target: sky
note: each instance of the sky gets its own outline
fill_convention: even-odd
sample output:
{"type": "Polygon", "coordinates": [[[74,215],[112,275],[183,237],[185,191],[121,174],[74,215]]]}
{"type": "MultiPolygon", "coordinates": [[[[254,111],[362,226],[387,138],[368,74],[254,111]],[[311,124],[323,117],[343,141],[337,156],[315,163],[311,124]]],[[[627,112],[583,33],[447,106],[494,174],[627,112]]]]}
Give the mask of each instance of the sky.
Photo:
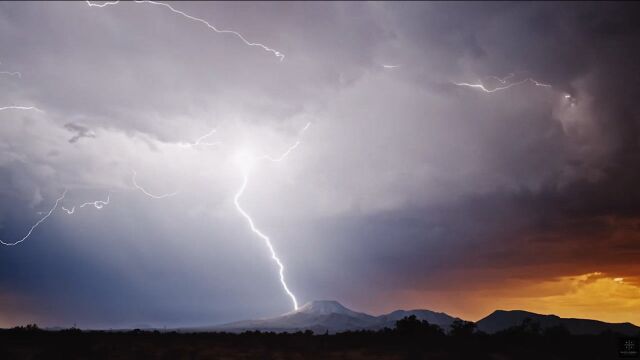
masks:
{"type": "Polygon", "coordinates": [[[333,299],[353,309],[378,314],[398,309],[426,308],[475,321],[500,308],[640,324],[640,89],[640,8],[634,4],[561,3],[241,2],[117,3],[100,7],[81,2],[1,2],[0,11],[0,239],[7,244],[21,240],[38,221],[51,212],[22,243],[0,247],[0,327],[28,324],[93,328],[197,326],[283,314],[294,307],[279,279],[279,269],[263,239],[253,232],[235,200],[269,239],[284,268],[283,277],[300,305],[311,300],[333,299]]]}

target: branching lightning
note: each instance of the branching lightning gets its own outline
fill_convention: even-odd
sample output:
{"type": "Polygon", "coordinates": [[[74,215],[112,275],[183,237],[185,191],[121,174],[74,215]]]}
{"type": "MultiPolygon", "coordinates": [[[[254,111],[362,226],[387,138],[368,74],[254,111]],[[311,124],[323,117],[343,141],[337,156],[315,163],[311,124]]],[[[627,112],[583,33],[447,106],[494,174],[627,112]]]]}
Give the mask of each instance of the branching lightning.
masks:
{"type": "MultiPolygon", "coordinates": [[[[103,208],[105,206],[109,204],[110,200],[110,194],[107,194],[107,199],[103,201],[99,200],[91,202],[87,202],[80,205],[76,208],[82,208],[89,205],[93,206],[97,209],[99,210],[103,208]]],[[[75,213],[76,206],[74,206],[70,209],[66,208],[63,206],[61,206],[61,209],[70,215],[75,213]]]]}
{"type": "MultiPolygon", "coordinates": [[[[257,158],[257,160],[261,160],[263,159],[268,160],[274,162],[279,162],[281,161],[290,154],[293,150],[299,146],[300,142],[300,140],[296,140],[296,142],[289,147],[286,151],[279,156],[277,157],[273,157],[268,155],[264,155],[257,158]]],[[[301,135],[308,129],[311,124],[312,123],[307,123],[304,128],[300,131],[300,135],[301,135]]]]}
{"type": "Polygon", "coordinates": [[[157,195],[150,193],[142,187],[137,183],[136,178],[137,174],[135,170],[132,170],[132,182],[134,186],[135,187],[143,193],[148,196],[155,199],[161,199],[177,195],[179,193],[178,191],[170,193],[163,194],[161,195],[157,195]]]}
{"type": "MultiPolygon", "coordinates": [[[[273,157],[265,154],[254,159],[249,158],[239,159],[245,163],[241,164],[243,174],[243,181],[241,186],[234,197],[234,203],[238,211],[247,221],[251,230],[259,237],[264,240],[271,254],[271,258],[275,261],[279,269],[279,273],[280,281],[287,295],[290,297],[293,304],[294,310],[298,310],[298,303],[296,298],[287,285],[284,274],[285,269],[283,264],[277,255],[269,237],[257,229],[252,218],[241,206],[239,201],[247,186],[253,161],[251,160],[268,160],[274,162],[279,162],[285,159],[293,150],[299,146],[301,140],[297,140],[294,144],[289,147],[286,151],[279,156],[273,157]]],[[[311,123],[307,123],[300,133],[301,134],[308,129],[311,123]]]]}
{"type": "MultiPolygon", "coordinates": [[[[215,32],[222,34],[231,34],[237,37],[248,46],[254,46],[262,48],[264,50],[272,53],[282,61],[284,60],[285,55],[278,51],[260,43],[249,42],[245,37],[236,31],[230,30],[219,29],[212,25],[204,19],[198,18],[176,9],[167,3],[152,1],[138,0],[134,3],[143,4],[148,4],[162,6],[168,9],[172,12],[180,15],[186,18],[203,24],[215,32]]],[[[90,1],[85,2],[91,7],[103,8],[110,5],[115,5],[121,2],[119,1],[115,1],[105,2],[101,4],[97,4],[90,1]]]]}
{"type": "Polygon", "coordinates": [[[203,135],[196,139],[196,141],[191,143],[179,143],[178,145],[182,147],[190,147],[188,148],[199,146],[217,146],[221,145],[221,142],[217,141],[213,142],[209,142],[205,141],[204,140],[209,137],[216,133],[217,129],[212,129],[211,131],[203,135]]]}
{"type": "Polygon", "coordinates": [[[63,200],[66,195],[67,190],[65,190],[59,198],[55,202],[51,209],[39,220],[32,226],[28,232],[24,237],[17,241],[12,243],[8,243],[0,240],[0,244],[7,246],[14,246],[26,240],[38,226],[48,218],[54,211],[58,207],[59,203],[63,200]]]}

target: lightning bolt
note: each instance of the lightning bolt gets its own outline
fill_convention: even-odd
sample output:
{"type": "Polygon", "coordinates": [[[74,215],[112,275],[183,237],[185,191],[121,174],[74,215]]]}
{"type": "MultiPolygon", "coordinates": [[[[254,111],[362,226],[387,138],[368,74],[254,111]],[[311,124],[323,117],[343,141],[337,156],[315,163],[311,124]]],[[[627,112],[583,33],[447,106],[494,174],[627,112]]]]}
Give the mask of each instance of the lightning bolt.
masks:
{"type": "Polygon", "coordinates": [[[3,107],[0,107],[0,111],[9,110],[32,110],[40,112],[44,112],[44,111],[36,107],[32,106],[7,106],[3,107]]]}
{"type": "Polygon", "coordinates": [[[506,81],[515,75],[511,74],[503,79],[493,76],[489,77],[498,80],[502,85],[491,89],[486,87],[481,81],[477,83],[469,83],[463,82],[459,83],[453,82],[454,85],[459,86],[468,87],[480,90],[487,93],[493,93],[499,91],[508,89],[515,86],[523,84],[528,82],[541,87],[551,88],[551,85],[542,83],[532,78],[528,78],[515,82],[510,83],[506,81]]]}
{"type": "MultiPolygon", "coordinates": [[[[241,186],[234,196],[234,203],[237,210],[247,221],[252,232],[254,233],[265,242],[270,252],[272,260],[276,262],[279,270],[279,276],[281,284],[286,293],[290,298],[293,304],[294,310],[298,310],[298,303],[296,298],[287,285],[284,274],[285,268],[282,262],[277,255],[269,237],[263,233],[256,227],[254,222],[250,215],[241,207],[240,200],[248,184],[251,168],[252,167],[248,166],[243,168],[243,181],[241,186]]],[[[285,159],[293,150],[299,146],[301,140],[297,140],[294,144],[289,147],[286,151],[279,156],[275,157],[264,155],[256,158],[256,160],[268,160],[274,162],[279,162],[285,159]]],[[[301,134],[308,129],[311,123],[307,123],[300,133],[301,134]]]]}
{"type": "Polygon", "coordinates": [[[247,186],[249,178],[249,171],[245,169],[243,176],[243,181],[242,185],[234,197],[234,203],[238,211],[247,221],[252,231],[259,237],[264,240],[270,251],[272,259],[276,262],[279,268],[279,273],[280,281],[285,291],[292,301],[295,310],[298,310],[298,304],[295,295],[291,292],[286,283],[284,275],[284,265],[278,257],[272,245],[269,237],[256,228],[251,216],[240,206],[239,201],[247,186]]]}
{"type": "MultiPolygon", "coordinates": [[[[109,204],[110,200],[110,194],[107,194],[107,199],[103,201],[99,200],[91,202],[87,202],[82,204],[78,206],[78,208],[82,208],[89,205],[93,206],[97,209],[99,210],[103,208],[105,206],[109,204]]],[[[61,209],[70,215],[75,213],[76,206],[74,206],[70,209],[68,209],[61,205],[61,209]]]]}
{"type": "MultiPolygon", "coordinates": [[[[217,33],[224,34],[231,34],[236,36],[244,43],[249,46],[261,47],[264,50],[272,53],[282,61],[284,60],[285,55],[278,51],[260,43],[249,42],[242,34],[232,30],[219,29],[212,25],[204,19],[198,18],[176,9],[170,5],[162,2],[137,0],[133,2],[140,4],[147,4],[165,7],[172,12],[180,15],[190,20],[198,22],[205,25],[210,29],[217,33]]],[[[94,7],[103,8],[110,5],[115,5],[121,2],[119,1],[115,1],[105,2],[101,4],[97,4],[90,1],[86,1],[87,5],[94,7]]]]}
{"type": "Polygon", "coordinates": [[[135,170],[132,170],[132,182],[134,186],[146,195],[152,198],[157,199],[161,199],[177,195],[178,191],[170,193],[159,195],[155,195],[150,193],[142,187],[137,183],[136,178],[137,174],[135,170]]]}
{"type": "Polygon", "coordinates": [[[0,240],[0,244],[7,246],[14,246],[24,241],[31,236],[32,232],[43,222],[51,215],[58,206],[59,203],[63,200],[66,195],[67,190],[65,190],[59,198],[55,202],[51,209],[39,220],[32,226],[26,235],[19,240],[15,242],[11,243],[3,242],[5,241],[0,240]]]}
{"type": "Polygon", "coordinates": [[[17,76],[19,78],[23,77],[21,76],[23,75],[19,72],[18,72],[0,71],[0,75],[2,75],[17,76]]]}

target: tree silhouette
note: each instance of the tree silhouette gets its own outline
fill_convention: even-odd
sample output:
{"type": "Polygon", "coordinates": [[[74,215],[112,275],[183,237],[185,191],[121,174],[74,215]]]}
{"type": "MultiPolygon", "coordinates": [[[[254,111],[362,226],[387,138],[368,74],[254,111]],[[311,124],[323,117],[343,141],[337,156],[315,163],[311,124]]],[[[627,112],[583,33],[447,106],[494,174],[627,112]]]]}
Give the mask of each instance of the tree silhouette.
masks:
{"type": "Polygon", "coordinates": [[[473,322],[466,321],[459,319],[455,319],[451,325],[451,329],[450,334],[453,336],[469,336],[473,334],[476,328],[476,324],[473,322]]]}
{"type": "Polygon", "coordinates": [[[445,335],[443,331],[439,326],[432,324],[425,320],[418,320],[415,315],[411,315],[400,320],[396,321],[396,330],[399,334],[412,337],[421,336],[430,337],[434,336],[438,336],[445,335]]]}

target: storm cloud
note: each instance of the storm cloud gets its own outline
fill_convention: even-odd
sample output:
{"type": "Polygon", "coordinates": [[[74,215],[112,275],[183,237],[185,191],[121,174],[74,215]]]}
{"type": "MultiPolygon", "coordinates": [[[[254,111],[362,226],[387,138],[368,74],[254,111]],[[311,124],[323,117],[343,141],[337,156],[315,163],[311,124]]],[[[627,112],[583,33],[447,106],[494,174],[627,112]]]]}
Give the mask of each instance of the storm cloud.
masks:
{"type": "MultiPolygon", "coordinates": [[[[7,241],[21,237],[66,188],[65,207],[111,197],[105,208],[84,207],[72,215],[57,211],[18,247],[0,249],[0,327],[26,323],[91,327],[200,325],[283,313],[291,309],[267,249],[234,208],[233,196],[243,182],[233,157],[245,148],[260,154],[280,154],[300,138],[300,144],[284,162],[257,164],[241,202],[272,241],[286,267],[286,278],[300,302],[329,298],[363,310],[378,312],[405,307],[424,307],[475,320],[497,307],[533,307],[537,296],[563,296],[564,286],[545,294],[538,286],[598,272],[609,278],[624,278],[625,286],[640,286],[640,169],[640,71],[640,10],[636,4],[456,3],[249,3],[174,3],[173,7],[283,53],[283,60],[257,46],[248,46],[232,34],[219,33],[157,5],[125,3],[98,8],[79,2],[0,3],[0,71],[20,71],[21,77],[0,77],[0,106],[37,106],[41,111],[0,110],[0,237],[7,241]],[[512,83],[531,78],[549,88],[529,82],[491,93],[457,83],[496,85],[510,74],[512,83]],[[162,200],[148,197],[132,184],[133,170],[140,185],[153,194],[178,193],[162,200]],[[204,135],[217,146],[194,145],[204,135]],[[527,298],[530,303],[515,303],[513,298],[527,298]]],[[[640,322],[638,303],[625,312],[597,313],[600,319],[640,322]]]]}

